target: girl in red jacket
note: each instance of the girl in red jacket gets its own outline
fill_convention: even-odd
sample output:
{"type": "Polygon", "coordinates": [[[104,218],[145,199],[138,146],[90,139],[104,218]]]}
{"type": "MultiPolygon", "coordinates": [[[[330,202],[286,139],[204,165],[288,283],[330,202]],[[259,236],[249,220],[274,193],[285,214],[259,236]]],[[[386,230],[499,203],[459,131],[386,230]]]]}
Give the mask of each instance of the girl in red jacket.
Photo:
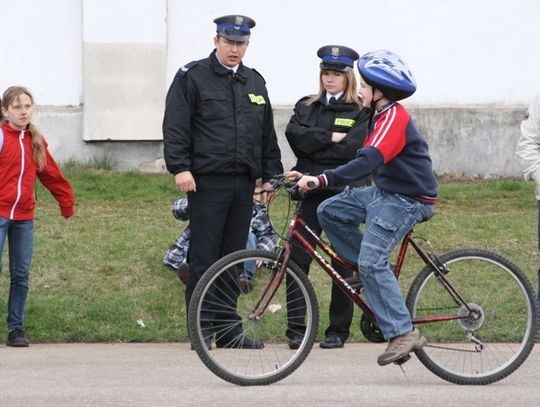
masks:
{"type": "MultiPolygon", "coordinates": [[[[72,188],[61,172],[48,150],[46,141],[31,122],[34,101],[31,93],[23,87],[13,86],[5,91],[0,102],[3,117],[0,121],[0,147],[0,221],[0,259],[1,259],[6,237],[9,243],[9,258],[10,284],[7,321],[8,329],[7,346],[28,347],[29,342],[23,330],[23,325],[33,247],[33,214],[35,205],[34,190],[36,175],[40,181],[52,194],[59,204],[62,216],[67,219],[74,215],[74,196],[72,188]]],[[[2,266],[0,261],[0,273],[2,266]]]]}

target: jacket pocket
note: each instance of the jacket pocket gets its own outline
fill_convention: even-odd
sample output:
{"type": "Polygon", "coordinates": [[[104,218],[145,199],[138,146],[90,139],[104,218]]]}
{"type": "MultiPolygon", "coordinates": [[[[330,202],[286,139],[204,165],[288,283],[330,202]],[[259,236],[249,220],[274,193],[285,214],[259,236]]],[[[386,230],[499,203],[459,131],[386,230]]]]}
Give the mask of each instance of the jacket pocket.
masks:
{"type": "Polygon", "coordinates": [[[222,119],[226,117],[227,113],[227,100],[226,96],[224,92],[210,91],[201,91],[201,115],[204,119],[209,120],[222,119]]]}

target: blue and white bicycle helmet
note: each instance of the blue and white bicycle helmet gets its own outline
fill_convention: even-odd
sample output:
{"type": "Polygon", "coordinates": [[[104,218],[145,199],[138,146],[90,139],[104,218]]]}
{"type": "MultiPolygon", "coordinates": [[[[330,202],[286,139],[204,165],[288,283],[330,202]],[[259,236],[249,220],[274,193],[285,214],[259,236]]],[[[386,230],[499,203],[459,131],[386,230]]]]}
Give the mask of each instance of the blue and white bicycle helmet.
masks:
{"type": "Polygon", "coordinates": [[[383,50],[377,50],[365,54],[358,60],[358,69],[361,76],[367,84],[380,90],[386,98],[392,101],[397,101],[411,96],[416,90],[416,82],[412,73],[407,65],[400,56],[391,51],[383,50]]]}

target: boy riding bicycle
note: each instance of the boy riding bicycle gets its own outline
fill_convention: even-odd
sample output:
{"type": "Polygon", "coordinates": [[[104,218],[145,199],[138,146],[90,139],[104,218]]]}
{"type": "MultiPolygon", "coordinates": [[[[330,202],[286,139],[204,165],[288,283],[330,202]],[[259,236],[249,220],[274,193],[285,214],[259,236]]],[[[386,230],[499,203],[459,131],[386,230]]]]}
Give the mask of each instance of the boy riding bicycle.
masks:
{"type": "Polygon", "coordinates": [[[377,358],[380,366],[396,362],[425,345],[426,339],[413,326],[398,283],[390,267],[389,256],[407,232],[417,224],[431,216],[438,191],[426,142],[417,129],[408,112],[397,101],[411,96],[416,90],[416,83],[410,70],[400,57],[393,52],[379,50],[362,55],[358,63],[361,78],[360,93],[364,107],[372,109],[370,133],[354,159],[338,168],[326,170],[319,176],[309,176],[293,171],[286,175],[300,178],[298,185],[304,191],[326,186],[344,185],[371,174],[376,186],[356,188],[347,188],[341,193],[322,202],[317,211],[319,222],[337,252],[347,260],[358,264],[360,278],[365,288],[367,299],[374,312],[379,328],[389,343],[385,352],[377,358]],[[361,222],[366,225],[363,233],[358,229],[361,222]]]}

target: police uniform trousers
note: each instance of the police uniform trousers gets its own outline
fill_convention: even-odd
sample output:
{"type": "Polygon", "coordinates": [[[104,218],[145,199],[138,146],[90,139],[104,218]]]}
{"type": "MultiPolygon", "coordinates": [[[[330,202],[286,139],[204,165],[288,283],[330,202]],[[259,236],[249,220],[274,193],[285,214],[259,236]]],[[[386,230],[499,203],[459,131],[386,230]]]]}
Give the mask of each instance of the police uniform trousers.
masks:
{"type": "MultiPolygon", "coordinates": [[[[192,294],[197,283],[209,267],[222,257],[236,250],[245,249],[251,220],[255,182],[248,174],[232,175],[199,175],[195,177],[197,191],[187,193],[190,211],[190,221],[191,239],[189,253],[190,272],[185,294],[186,310],[188,310],[192,294]]],[[[214,315],[205,315],[211,320],[216,320],[241,321],[236,313],[237,303],[239,292],[238,285],[223,280],[222,287],[226,287],[227,292],[223,293],[217,290],[216,294],[220,299],[220,303],[224,306],[216,306],[212,311],[214,315]]],[[[230,331],[230,335],[238,335],[243,327],[239,325],[230,331]]],[[[211,327],[207,327],[210,336],[211,327]]],[[[231,274],[230,278],[237,278],[231,274]]]]}
{"type": "MultiPolygon", "coordinates": [[[[329,309],[329,325],[325,332],[325,336],[332,335],[338,335],[345,343],[350,333],[349,329],[352,321],[354,310],[354,306],[350,298],[332,281],[331,298],[329,309]]],[[[295,282],[290,279],[287,284],[288,323],[287,336],[290,340],[296,336],[303,336],[305,331],[305,304],[295,282]]],[[[320,193],[309,195],[304,199],[302,216],[308,227],[314,231],[317,235],[321,235],[322,229],[317,218],[317,208],[321,202],[334,195],[334,192],[320,192],[320,193]]],[[[312,258],[296,241],[292,246],[291,259],[308,275],[312,258]]],[[[353,272],[332,261],[332,267],[344,278],[352,276],[353,272]]],[[[314,240],[303,233],[303,237],[311,244],[314,244],[314,240]]]]}

